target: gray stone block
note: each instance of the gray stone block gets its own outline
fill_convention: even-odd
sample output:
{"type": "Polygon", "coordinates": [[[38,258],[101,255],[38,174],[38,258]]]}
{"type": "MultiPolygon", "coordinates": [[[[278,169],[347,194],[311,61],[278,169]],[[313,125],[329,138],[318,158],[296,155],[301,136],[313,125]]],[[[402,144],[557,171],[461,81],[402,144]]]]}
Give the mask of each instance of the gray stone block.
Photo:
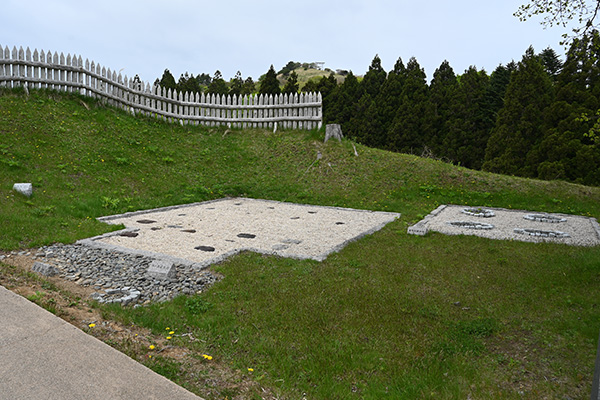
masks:
{"type": "Polygon", "coordinates": [[[407,231],[408,234],[418,235],[423,236],[427,234],[428,230],[425,226],[426,225],[418,223],[414,225],[409,227],[407,231]]]}
{"type": "Polygon", "coordinates": [[[32,271],[40,274],[46,276],[53,276],[58,274],[59,270],[56,268],[50,265],[43,263],[39,262],[35,262],[32,268],[32,271]]]}
{"type": "Polygon", "coordinates": [[[326,142],[330,139],[336,139],[341,142],[341,140],[343,136],[340,124],[327,124],[326,127],[326,131],[325,138],[324,142],[326,142]]]}
{"type": "Polygon", "coordinates": [[[172,262],[167,261],[153,260],[149,266],[146,274],[154,278],[161,279],[165,279],[176,278],[176,270],[172,262]]]}
{"type": "Polygon", "coordinates": [[[15,183],[13,186],[13,190],[14,190],[26,196],[27,197],[31,197],[33,193],[33,188],[31,183],[15,183]]]}

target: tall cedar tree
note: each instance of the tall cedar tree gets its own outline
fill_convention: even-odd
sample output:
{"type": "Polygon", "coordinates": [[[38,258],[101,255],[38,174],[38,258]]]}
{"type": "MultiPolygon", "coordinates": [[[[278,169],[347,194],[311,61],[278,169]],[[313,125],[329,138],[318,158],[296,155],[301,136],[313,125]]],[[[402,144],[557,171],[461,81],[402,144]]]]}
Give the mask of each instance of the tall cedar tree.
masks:
{"type": "Polygon", "coordinates": [[[510,81],[511,74],[517,69],[516,63],[512,62],[506,65],[508,66],[499,65],[492,73],[490,77],[488,88],[486,95],[486,103],[488,106],[494,124],[495,124],[498,112],[503,108],[506,90],[510,81]]]}
{"type": "Polygon", "coordinates": [[[378,95],[381,88],[386,79],[387,74],[381,65],[381,60],[377,54],[372,61],[368,71],[365,75],[361,83],[363,90],[373,98],[374,98],[378,95]]]}
{"type": "Polygon", "coordinates": [[[546,112],[546,124],[550,127],[542,141],[529,155],[530,163],[537,165],[538,178],[546,179],[566,179],[586,184],[600,185],[600,150],[586,135],[597,119],[596,111],[600,106],[600,100],[597,96],[600,90],[598,78],[600,74],[600,39],[596,31],[591,34],[574,40],[567,54],[567,58],[561,72],[557,78],[558,83],[556,99],[546,112]],[[593,118],[581,118],[584,114],[593,118]]]}
{"type": "Polygon", "coordinates": [[[380,90],[375,100],[377,108],[376,113],[376,123],[374,131],[371,134],[371,141],[375,147],[382,148],[389,148],[389,142],[388,133],[402,99],[401,95],[406,77],[406,68],[401,58],[396,61],[393,69],[389,73],[380,90]]]}
{"type": "Polygon", "coordinates": [[[281,91],[277,77],[277,75],[274,69],[273,65],[271,65],[260,85],[259,92],[261,94],[267,95],[269,94],[273,95],[277,95],[281,93],[281,91]]]}
{"type": "Polygon", "coordinates": [[[552,48],[548,47],[540,53],[539,57],[541,62],[549,76],[554,80],[555,80],[559,73],[562,66],[562,64],[556,52],[552,48]]]}
{"type": "Polygon", "coordinates": [[[360,86],[358,81],[354,74],[350,71],[342,84],[336,87],[329,96],[331,101],[328,110],[324,110],[327,114],[326,123],[336,123],[341,125],[345,136],[355,138],[355,132],[352,128],[350,121],[354,113],[354,105],[357,98],[360,98],[360,86]]]}
{"type": "Polygon", "coordinates": [[[448,61],[444,60],[440,66],[435,71],[430,86],[430,97],[433,109],[433,128],[431,132],[432,136],[426,139],[427,146],[437,155],[446,155],[446,150],[443,145],[444,140],[448,133],[448,121],[452,114],[451,109],[454,105],[456,101],[458,82],[457,78],[453,70],[448,61]]]}
{"type": "Polygon", "coordinates": [[[433,114],[433,108],[430,101],[429,94],[429,89],[426,82],[426,76],[424,71],[420,66],[414,57],[408,61],[406,68],[406,75],[401,95],[401,101],[390,129],[389,134],[389,145],[392,150],[408,153],[416,153],[421,154],[426,149],[427,145],[426,139],[431,137],[433,114]]]}
{"type": "Polygon", "coordinates": [[[537,175],[536,167],[527,164],[527,154],[544,137],[544,111],[553,99],[553,90],[551,80],[531,46],[526,52],[517,69],[513,74],[505,95],[504,107],[499,113],[497,123],[491,134],[486,150],[485,161],[482,168],[489,171],[529,177],[537,175]]]}
{"type": "Polygon", "coordinates": [[[489,82],[489,77],[484,70],[479,71],[472,65],[460,78],[460,82],[458,86],[446,120],[447,134],[442,142],[444,151],[442,155],[468,168],[479,168],[483,162],[489,133],[494,125],[493,113],[486,102],[489,82]]]}
{"type": "Polygon", "coordinates": [[[383,145],[379,139],[381,136],[381,127],[379,126],[377,97],[386,79],[387,75],[381,64],[381,60],[377,54],[373,60],[368,70],[360,84],[362,95],[357,104],[355,110],[355,114],[352,120],[354,126],[354,130],[353,134],[357,141],[363,144],[374,147],[383,145]]]}

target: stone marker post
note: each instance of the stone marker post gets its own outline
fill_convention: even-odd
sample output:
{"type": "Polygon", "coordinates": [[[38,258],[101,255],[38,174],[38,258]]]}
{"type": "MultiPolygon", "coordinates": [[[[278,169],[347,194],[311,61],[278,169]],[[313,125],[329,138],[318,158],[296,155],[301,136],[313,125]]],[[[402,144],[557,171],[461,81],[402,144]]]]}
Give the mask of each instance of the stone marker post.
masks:
{"type": "Polygon", "coordinates": [[[340,124],[327,124],[326,127],[326,133],[324,142],[326,143],[330,138],[334,138],[341,142],[341,140],[343,136],[340,124]]]}

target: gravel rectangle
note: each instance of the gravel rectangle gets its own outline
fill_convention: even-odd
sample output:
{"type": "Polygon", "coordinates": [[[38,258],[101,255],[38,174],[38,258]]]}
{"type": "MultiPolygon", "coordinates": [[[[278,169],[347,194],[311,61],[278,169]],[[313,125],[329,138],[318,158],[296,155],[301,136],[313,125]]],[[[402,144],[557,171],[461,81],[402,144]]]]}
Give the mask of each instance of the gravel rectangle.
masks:
{"type": "Polygon", "coordinates": [[[400,217],[399,213],[381,212],[334,207],[317,206],[244,198],[228,198],[219,200],[104,217],[98,219],[113,224],[124,224],[126,229],[86,240],[84,244],[113,247],[119,250],[151,255],[164,255],[193,262],[197,266],[204,266],[220,261],[229,256],[246,250],[292,258],[322,261],[332,252],[338,251],[350,242],[381,229],[388,223],[400,217]]]}

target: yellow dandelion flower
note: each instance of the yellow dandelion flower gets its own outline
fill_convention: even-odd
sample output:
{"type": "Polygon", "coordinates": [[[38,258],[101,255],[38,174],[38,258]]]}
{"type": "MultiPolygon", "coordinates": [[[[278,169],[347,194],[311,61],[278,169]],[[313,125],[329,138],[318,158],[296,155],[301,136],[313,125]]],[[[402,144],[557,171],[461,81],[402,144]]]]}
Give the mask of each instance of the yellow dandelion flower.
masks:
{"type": "Polygon", "coordinates": [[[172,335],[176,332],[173,331],[170,331],[169,334],[172,335]]]}
{"type": "Polygon", "coordinates": [[[209,355],[204,354],[201,356],[208,360],[212,360],[213,357],[209,355]]]}
{"type": "Polygon", "coordinates": [[[90,323],[88,326],[91,328],[95,327],[97,325],[94,323],[90,323]]]}
{"type": "Polygon", "coordinates": [[[172,329],[170,327],[166,327],[167,332],[168,331],[172,329]]]}
{"type": "Polygon", "coordinates": [[[169,340],[173,338],[171,336],[167,336],[166,339],[169,340]]]}
{"type": "Polygon", "coordinates": [[[248,368],[249,373],[250,372],[253,372],[255,370],[252,368],[248,368]]]}
{"type": "Polygon", "coordinates": [[[154,345],[150,345],[149,348],[150,350],[154,350],[155,348],[155,346],[154,345]]]}

